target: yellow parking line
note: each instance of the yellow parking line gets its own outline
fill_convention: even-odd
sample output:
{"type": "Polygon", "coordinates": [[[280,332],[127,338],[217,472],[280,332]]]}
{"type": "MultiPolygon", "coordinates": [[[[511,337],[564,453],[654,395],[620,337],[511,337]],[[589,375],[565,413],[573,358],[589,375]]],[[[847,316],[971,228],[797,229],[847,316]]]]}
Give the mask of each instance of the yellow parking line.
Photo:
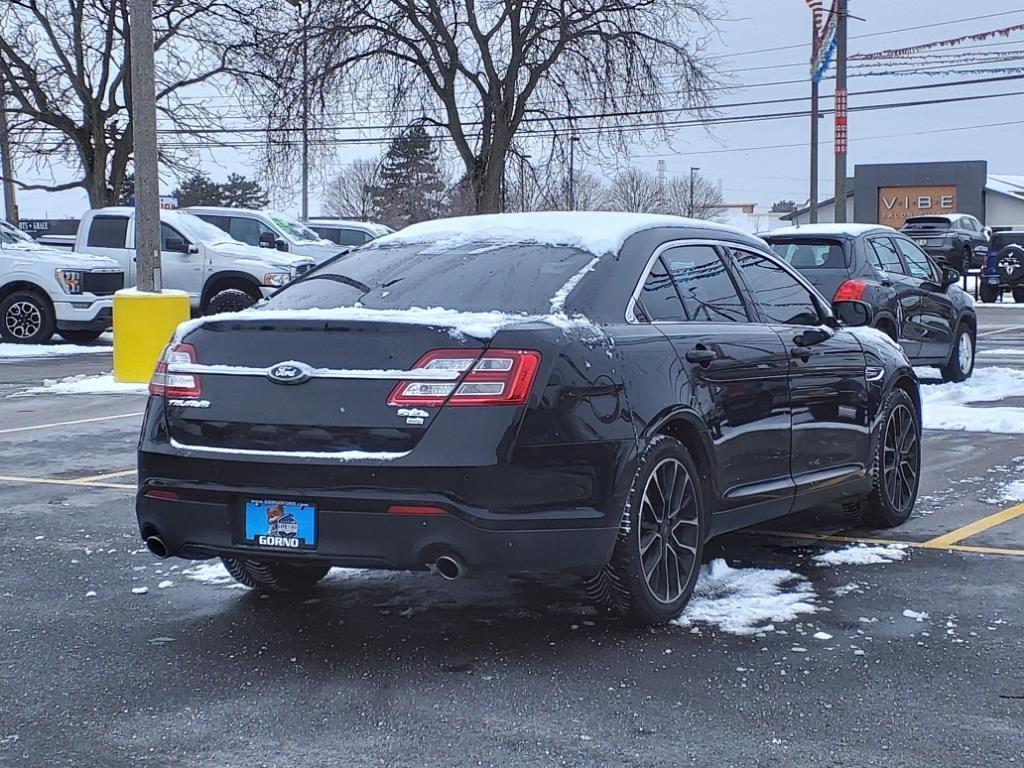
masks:
{"type": "Polygon", "coordinates": [[[110,483],[98,482],[85,482],[78,480],[70,480],[49,478],[27,477],[0,475],[0,481],[15,483],[55,485],[117,489],[126,489],[135,490],[137,486],[133,484],[110,483]]]}
{"type": "MultiPolygon", "coordinates": [[[[821,541],[843,543],[857,543],[887,546],[892,545],[905,546],[910,548],[935,549],[929,542],[922,542],[902,540],[883,539],[838,535],[794,532],[763,530],[752,530],[746,532],[756,535],[803,540],[821,541]]],[[[954,551],[981,554],[1024,556],[1024,548],[1019,549],[988,547],[952,544],[941,548],[954,551]]]]}
{"type": "Polygon", "coordinates": [[[138,469],[130,469],[106,473],[80,478],[74,478],[72,482],[81,483],[85,483],[119,477],[123,477],[136,474],[138,469]]]}
{"type": "Polygon", "coordinates": [[[923,543],[925,547],[939,549],[948,547],[988,529],[1024,515],[1024,502],[1009,508],[985,517],[972,523],[923,543]]]}
{"type": "Polygon", "coordinates": [[[948,548],[953,551],[986,554],[1020,556],[1024,556],[1024,549],[1014,549],[990,547],[959,545],[953,545],[948,548]]]}
{"type": "Polygon", "coordinates": [[[0,435],[57,427],[99,422],[119,419],[142,416],[144,412],[135,412],[131,413],[88,418],[21,427],[0,429],[0,435]]]}

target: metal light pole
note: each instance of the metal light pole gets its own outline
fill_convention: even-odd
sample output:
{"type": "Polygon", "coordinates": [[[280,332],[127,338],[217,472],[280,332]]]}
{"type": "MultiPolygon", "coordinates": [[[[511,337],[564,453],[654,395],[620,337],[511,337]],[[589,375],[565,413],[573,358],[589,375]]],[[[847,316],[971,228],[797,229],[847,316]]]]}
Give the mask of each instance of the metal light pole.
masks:
{"type": "Polygon", "coordinates": [[[699,171],[700,167],[690,167],[689,201],[688,212],[688,218],[694,218],[695,214],[695,173],[699,171]]]}
{"type": "Polygon", "coordinates": [[[301,141],[302,145],[301,156],[302,195],[301,210],[301,221],[308,221],[309,215],[309,105],[308,82],[308,12],[303,11],[303,0],[286,0],[297,9],[301,23],[301,56],[302,60],[301,71],[301,141]]]}
{"type": "Polygon", "coordinates": [[[847,219],[846,186],[847,160],[847,29],[848,22],[847,0],[836,0],[835,11],[838,15],[836,22],[836,77],[835,100],[835,202],[834,206],[836,223],[845,223],[847,219]]]}
{"type": "Polygon", "coordinates": [[[160,259],[159,177],[156,120],[153,27],[153,0],[130,0],[130,27],[131,118],[135,172],[135,235],[137,270],[137,287],[141,292],[159,293],[162,287],[160,259]]]}

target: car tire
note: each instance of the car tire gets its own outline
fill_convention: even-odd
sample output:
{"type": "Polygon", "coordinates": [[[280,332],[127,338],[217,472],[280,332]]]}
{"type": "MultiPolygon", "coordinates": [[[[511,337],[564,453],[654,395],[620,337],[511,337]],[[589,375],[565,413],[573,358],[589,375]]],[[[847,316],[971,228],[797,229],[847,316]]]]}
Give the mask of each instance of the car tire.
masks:
{"type": "Polygon", "coordinates": [[[55,330],[55,314],[51,303],[46,297],[32,290],[15,291],[0,302],[0,340],[13,343],[45,343],[51,339],[55,330]]]}
{"type": "Polygon", "coordinates": [[[222,556],[221,560],[232,577],[241,584],[259,592],[300,593],[308,592],[329,573],[329,566],[296,566],[288,564],[274,563],[222,556]]]}
{"type": "Polygon", "coordinates": [[[962,265],[959,271],[960,271],[961,275],[967,275],[969,271],[973,266],[973,258],[972,251],[969,245],[965,245],[963,249],[962,265]]]}
{"type": "Polygon", "coordinates": [[[228,288],[215,293],[207,303],[206,314],[210,315],[215,314],[241,311],[255,304],[259,299],[247,291],[237,288],[228,288]]]}
{"type": "Polygon", "coordinates": [[[943,380],[947,382],[962,382],[969,378],[973,372],[976,352],[975,337],[969,326],[961,322],[957,327],[949,359],[946,365],[942,366],[940,370],[943,380]]]}
{"type": "Polygon", "coordinates": [[[659,435],[652,440],[640,460],[624,509],[621,527],[609,562],[599,573],[587,581],[587,593],[593,601],[639,625],[661,624],[679,617],[691,597],[700,569],[707,523],[698,471],[686,447],[675,438],[659,435]],[[660,490],[663,484],[671,486],[668,502],[660,490]],[[665,548],[665,535],[671,536],[672,544],[665,548]]]}
{"type": "Polygon", "coordinates": [[[984,282],[980,282],[979,287],[979,297],[983,303],[993,303],[997,301],[1000,296],[1001,292],[999,287],[984,282]]]}
{"type": "Polygon", "coordinates": [[[1012,289],[1012,295],[1016,303],[1024,303],[1024,287],[1018,287],[1012,289]]]}
{"type": "Polygon", "coordinates": [[[865,522],[875,528],[892,528],[903,524],[912,514],[919,488],[921,453],[921,427],[917,408],[908,394],[900,388],[895,388],[888,393],[882,405],[879,429],[871,458],[870,476],[872,484],[871,490],[860,504],[865,522]]]}
{"type": "Polygon", "coordinates": [[[104,330],[91,330],[78,329],[74,330],[58,330],[57,333],[65,340],[72,343],[87,343],[96,341],[103,334],[104,330]]]}

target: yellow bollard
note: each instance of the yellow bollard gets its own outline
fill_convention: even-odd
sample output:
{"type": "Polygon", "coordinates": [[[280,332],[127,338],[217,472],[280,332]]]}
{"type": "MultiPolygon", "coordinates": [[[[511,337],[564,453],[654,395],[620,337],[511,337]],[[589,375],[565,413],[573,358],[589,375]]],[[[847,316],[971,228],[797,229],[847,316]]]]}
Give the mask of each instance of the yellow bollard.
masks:
{"type": "Polygon", "coordinates": [[[176,290],[165,290],[160,293],[142,293],[133,288],[119,291],[115,294],[113,312],[114,344],[113,356],[115,381],[126,383],[148,383],[163,349],[171,338],[178,324],[190,319],[190,302],[187,292],[176,290]]]}

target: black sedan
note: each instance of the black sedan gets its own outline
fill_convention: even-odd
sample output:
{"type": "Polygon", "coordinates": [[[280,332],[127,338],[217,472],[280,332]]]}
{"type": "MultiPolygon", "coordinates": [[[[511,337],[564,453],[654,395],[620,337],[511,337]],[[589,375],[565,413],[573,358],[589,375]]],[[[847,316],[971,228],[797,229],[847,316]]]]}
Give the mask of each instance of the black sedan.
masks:
{"type": "Polygon", "coordinates": [[[764,237],[777,254],[814,284],[822,294],[837,300],[860,300],[872,307],[872,325],[899,342],[914,365],[938,367],[945,381],[963,381],[970,377],[974,368],[977,321],[973,299],[957,285],[959,274],[953,269],[939,267],[907,236],[886,226],[851,224],[819,224],[775,230],[764,237]]]}
{"type": "Polygon", "coordinates": [[[444,577],[531,572],[579,574],[598,601],[641,623],[669,621],[681,613],[694,588],[705,542],[712,536],[828,502],[858,507],[875,526],[899,526],[915,504],[920,466],[920,396],[915,373],[899,347],[872,329],[845,330],[836,313],[862,324],[870,311],[861,301],[830,304],[758,239],[728,228],[675,217],[598,214],[519,214],[446,220],[409,227],[323,265],[251,311],[193,321],[181,327],[154,374],[139,447],[138,524],[149,549],[159,557],[220,557],[237,581],[261,591],[307,590],[334,566],[388,569],[434,569],[444,577]]]}

